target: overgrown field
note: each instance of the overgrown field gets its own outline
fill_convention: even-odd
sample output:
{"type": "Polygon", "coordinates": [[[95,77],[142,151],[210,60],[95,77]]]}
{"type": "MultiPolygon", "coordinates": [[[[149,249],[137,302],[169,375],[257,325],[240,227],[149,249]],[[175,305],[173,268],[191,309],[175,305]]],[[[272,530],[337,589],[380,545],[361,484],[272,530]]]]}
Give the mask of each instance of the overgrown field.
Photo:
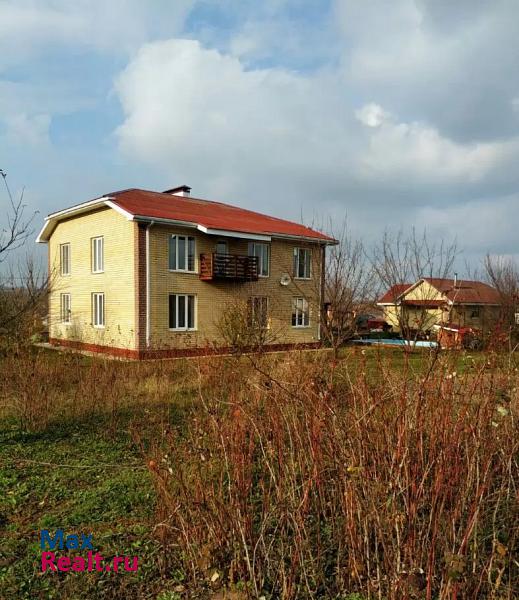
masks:
{"type": "Polygon", "coordinates": [[[188,598],[379,599],[511,599],[519,597],[518,373],[514,357],[507,354],[405,354],[400,350],[347,350],[337,362],[326,351],[247,357],[128,363],[39,350],[0,357],[0,598],[158,598],[164,600],[188,598]],[[72,533],[89,533],[104,556],[127,555],[140,557],[137,573],[41,573],[40,529],[72,533]]]}

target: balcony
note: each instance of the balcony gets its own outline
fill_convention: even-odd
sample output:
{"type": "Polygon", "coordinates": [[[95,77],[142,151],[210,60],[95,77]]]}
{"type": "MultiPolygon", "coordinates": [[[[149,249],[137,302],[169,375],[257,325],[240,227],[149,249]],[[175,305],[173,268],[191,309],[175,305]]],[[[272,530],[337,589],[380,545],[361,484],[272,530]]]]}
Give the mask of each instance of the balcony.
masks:
{"type": "Polygon", "coordinates": [[[200,280],[207,281],[224,280],[237,282],[254,281],[258,280],[258,257],[251,256],[224,254],[213,253],[211,254],[200,254],[200,280]]]}

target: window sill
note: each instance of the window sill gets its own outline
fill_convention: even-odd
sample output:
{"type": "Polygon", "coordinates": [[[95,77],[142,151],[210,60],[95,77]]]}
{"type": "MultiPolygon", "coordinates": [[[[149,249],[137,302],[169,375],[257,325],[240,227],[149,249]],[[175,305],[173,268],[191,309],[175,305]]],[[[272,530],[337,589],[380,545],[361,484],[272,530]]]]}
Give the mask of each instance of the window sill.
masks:
{"type": "Polygon", "coordinates": [[[92,325],[94,329],[105,329],[105,325],[92,325]]]}
{"type": "Polygon", "coordinates": [[[197,275],[199,274],[198,271],[174,269],[169,269],[167,270],[171,273],[180,273],[197,275]]]}
{"type": "Polygon", "coordinates": [[[71,273],[65,273],[67,274],[60,273],[60,276],[63,277],[70,277],[71,275],[71,273]]]}
{"type": "Polygon", "coordinates": [[[168,328],[169,331],[175,333],[189,333],[198,331],[198,329],[196,328],[168,328]]]}
{"type": "Polygon", "coordinates": [[[91,271],[91,274],[102,274],[106,271],[102,270],[100,271],[91,271]]]}
{"type": "Polygon", "coordinates": [[[311,281],[312,279],[312,277],[294,277],[294,280],[305,281],[311,281]]]}
{"type": "Polygon", "coordinates": [[[311,325],[292,325],[291,327],[294,329],[307,329],[311,328],[311,325]]]}

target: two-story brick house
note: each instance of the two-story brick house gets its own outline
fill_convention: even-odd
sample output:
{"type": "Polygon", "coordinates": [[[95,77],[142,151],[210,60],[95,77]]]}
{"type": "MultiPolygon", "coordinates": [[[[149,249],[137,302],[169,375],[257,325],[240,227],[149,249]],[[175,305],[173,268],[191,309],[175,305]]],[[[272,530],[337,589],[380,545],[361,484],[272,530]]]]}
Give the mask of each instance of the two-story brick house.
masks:
{"type": "Polygon", "coordinates": [[[134,358],[195,355],[225,349],[221,326],[223,316],[238,299],[246,301],[255,324],[275,332],[270,341],[271,349],[298,345],[315,346],[319,343],[325,252],[326,245],[334,243],[333,239],[305,226],[225,204],[191,197],[187,185],[160,193],[136,189],[123,190],[49,214],[36,241],[48,244],[49,268],[52,283],[49,301],[49,335],[50,343],[134,358]]]}

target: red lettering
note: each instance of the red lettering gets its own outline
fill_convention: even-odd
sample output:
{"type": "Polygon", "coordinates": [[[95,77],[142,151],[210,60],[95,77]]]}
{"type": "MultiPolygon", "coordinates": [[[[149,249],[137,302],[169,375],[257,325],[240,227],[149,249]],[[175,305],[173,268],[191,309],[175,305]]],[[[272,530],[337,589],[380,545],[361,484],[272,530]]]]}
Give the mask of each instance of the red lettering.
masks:
{"type": "Polygon", "coordinates": [[[104,558],[101,554],[97,553],[94,555],[95,565],[96,571],[103,571],[104,569],[102,564],[101,564],[104,558]]]}
{"type": "Polygon", "coordinates": [[[132,566],[130,566],[130,558],[128,557],[124,557],[124,567],[126,571],[137,571],[138,565],[138,557],[134,556],[132,560],[132,566]]]}
{"type": "Polygon", "coordinates": [[[42,555],[42,572],[46,572],[47,569],[50,569],[52,571],[56,571],[57,569],[55,563],[54,565],[55,557],[55,553],[53,552],[43,552],[42,555]]]}
{"type": "Polygon", "coordinates": [[[69,571],[71,560],[68,556],[63,556],[58,558],[57,564],[58,570],[63,571],[69,571]]]}
{"type": "Polygon", "coordinates": [[[118,565],[122,563],[124,559],[122,557],[116,556],[113,560],[113,568],[114,572],[117,572],[118,570],[118,565]]]}
{"type": "Polygon", "coordinates": [[[71,568],[72,571],[81,572],[85,570],[85,561],[83,557],[78,556],[73,558],[71,568]]]}

